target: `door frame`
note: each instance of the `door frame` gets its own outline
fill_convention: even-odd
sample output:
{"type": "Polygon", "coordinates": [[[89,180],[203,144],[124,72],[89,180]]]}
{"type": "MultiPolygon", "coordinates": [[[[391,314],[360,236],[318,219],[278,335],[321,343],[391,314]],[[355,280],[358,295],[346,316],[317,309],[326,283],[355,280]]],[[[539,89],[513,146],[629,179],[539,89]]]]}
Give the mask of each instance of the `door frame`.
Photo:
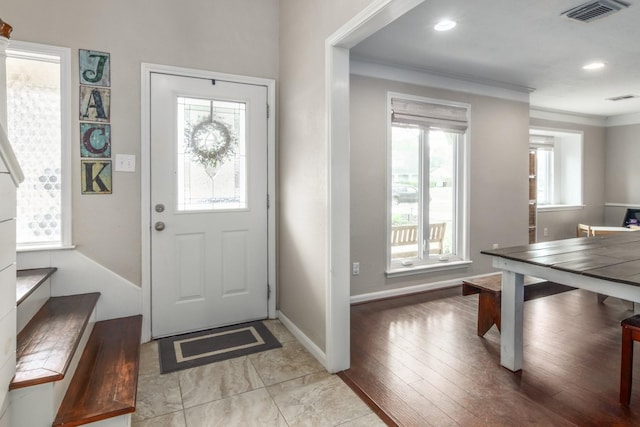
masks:
{"type": "Polygon", "coordinates": [[[143,316],[142,335],[142,342],[151,340],[151,183],[151,164],[150,160],[151,150],[150,120],[151,98],[151,73],[158,73],[170,74],[179,76],[231,81],[230,82],[265,86],[267,90],[267,100],[269,114],[267,120],[267,158],[268,180],[267,189],[269,197],[268,220],[268,282],[271,290],[268,302],[268,318],[276,318],[277,277],[276,272],[276,218],[277,212],[276,175],[276,159],[275,134],[276,113],[275,103],[276,85],[275,80],[269,79],[178,67],[146,63],[141,63],[141,143],[140,164],[141,186],[141,262],[142,312],[143,316]]]}
{"type": "Polygon", "coordinates": [[[342,184],[350,181],[349,147],[350,143],[349,89],[350,69],[350,49],[365,39],[426,0],[374,0],[359,13],[343,25],[325,40],[325,88],[326,100],[325,109],[327,120],[326,134],[327,142],[328,231],[326,237],[327,250],[326,317],[325,321],[326,335],[326,368],[331,372],[336,372],[350,368],[350,362],[350,189],[342,184]]]}

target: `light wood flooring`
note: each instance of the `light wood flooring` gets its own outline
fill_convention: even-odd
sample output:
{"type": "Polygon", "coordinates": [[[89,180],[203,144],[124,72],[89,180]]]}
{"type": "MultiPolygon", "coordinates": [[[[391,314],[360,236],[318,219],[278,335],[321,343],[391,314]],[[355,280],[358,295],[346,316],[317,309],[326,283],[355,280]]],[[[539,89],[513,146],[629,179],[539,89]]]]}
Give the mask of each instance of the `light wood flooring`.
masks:
{"type": "Polygon", "coordinates": [[[634,314],[620,300],[610,298],[600,305],[595,294],[580,289],[525,302],[524,325],[524,369],[518,373],[513,373],[499,365],[499,333],[494,326],[482,339],[476,335],[477,295],[462,296],[460,287],[356,305],[351,307],[351,368],[339,375],[363,396],[371,400],[375,409],[388,425],[419,426],[640,426],[640,354],[636,354],[634,381],[630,409],[619,405],[620,321],[634,314]]]}

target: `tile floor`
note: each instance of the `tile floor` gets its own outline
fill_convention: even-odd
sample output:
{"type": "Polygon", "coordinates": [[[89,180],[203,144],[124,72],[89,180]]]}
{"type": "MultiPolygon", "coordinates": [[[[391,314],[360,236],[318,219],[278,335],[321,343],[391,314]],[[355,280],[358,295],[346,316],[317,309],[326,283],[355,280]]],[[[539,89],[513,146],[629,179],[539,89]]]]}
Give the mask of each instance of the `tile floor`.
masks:
{"type": "Polygon", "coordinates": [[[323,426],[366,427],[386,425],[336,376],[328,374],[278,320],[268,320],[264,323],[282,344],[281,348],[164,375],[160,375],[156,341],[142,345],[137,402],[137,409],[132,418],[134,427],[276,426],[280,427],[307,426],[323,426]]]}

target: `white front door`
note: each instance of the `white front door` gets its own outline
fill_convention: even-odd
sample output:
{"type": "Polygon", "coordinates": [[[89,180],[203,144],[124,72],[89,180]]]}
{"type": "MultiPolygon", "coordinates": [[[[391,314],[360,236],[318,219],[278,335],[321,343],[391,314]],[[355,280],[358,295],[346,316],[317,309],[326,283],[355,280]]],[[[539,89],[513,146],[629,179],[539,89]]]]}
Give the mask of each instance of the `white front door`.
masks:
{"type": "Polygon", "coordinates": [[[267,90],[265,86],[157,73],[151,73],[151,263],[152,337],[158,337],[265,318],[268,314],[267,123],[267,90]]]}

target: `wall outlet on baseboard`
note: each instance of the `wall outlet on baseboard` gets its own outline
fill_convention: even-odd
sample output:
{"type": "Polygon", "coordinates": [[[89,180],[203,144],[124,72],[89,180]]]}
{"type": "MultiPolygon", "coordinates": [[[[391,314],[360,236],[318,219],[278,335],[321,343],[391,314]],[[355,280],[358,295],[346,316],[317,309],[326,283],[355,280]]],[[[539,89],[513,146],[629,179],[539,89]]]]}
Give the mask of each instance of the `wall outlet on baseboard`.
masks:
{"type": "Polygon", "coordinates": [[[497,249],[499,248],[499,244],[497,243],[493,243],[492,248],[493,249],[497,249]]]}
{"type": "Polygon", "coordinates": [[[359,275],[360,271],[360,266],[359,262],[354,262],[352,265],[352,275],[356,276],[359,275]]]}

